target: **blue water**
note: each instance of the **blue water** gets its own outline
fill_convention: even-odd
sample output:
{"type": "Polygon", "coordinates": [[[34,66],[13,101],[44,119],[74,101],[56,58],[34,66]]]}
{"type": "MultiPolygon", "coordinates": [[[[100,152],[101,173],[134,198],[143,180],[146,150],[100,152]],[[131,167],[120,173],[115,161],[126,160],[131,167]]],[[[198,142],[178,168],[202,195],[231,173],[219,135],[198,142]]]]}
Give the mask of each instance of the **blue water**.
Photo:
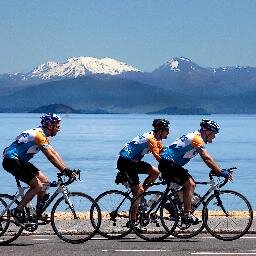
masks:
{"type": "MultiPolygon", "coordinates": [[[[188,116],[184,115],[166,116],[137,115],[133,114],[125,115],[73,115],[61,115],[62,119],[62,128],[60,133],[56,137],[52,138],[52,144],[59,153],[70,168],[78,168],[82,170],[82,181],[76,183],[72,186],[72,190],[83,191],[95,197],[97,195],[105,190],[112,189],[123,188],[114,184],[116,161],[118,153],[124,143],[139,134],[151,129],[152,119],[162,117],[168,118],[172,125],[171,132],[164,144],[168,145],[181,135],[191,131],[197,130],[199,122],[202,116],[188,116]]],[[[207,149],[223,168],[234,166],[239,167],[235,173],[233,182],[225,186],[230,189],[234,189],[244,194],[252,204],[255,209],[256,205],[256,192],[255,188],[256,174],[256,138],[255,134],[256,120],[255,115],[210,115],[209,118],[213,119],[219,123],[221,127],[221,131],[212,144],[207,145],[207,149]]],[[[0,146],[1,150],[10,144],[16,136],[22,131],[26,129],[38,126],[40,114],[0,114],[1,125],[0,126],[0,146]]],[[[205,180],[208,176],[208,169],[198,155],[185,166],[189,169],[196,180],[205,180]]],[[[44,172],[53,181],[56,176],[56,169],[52,166],[41,152],[33,158],[31,162],[44,172]]],[[[0,193],[11,193],[15,191],[15,185],[14,178],[0,167],[0,193]]],[[[155,165],[156,163],[152,156],[146,156],[144,159],[155,165]]]]}

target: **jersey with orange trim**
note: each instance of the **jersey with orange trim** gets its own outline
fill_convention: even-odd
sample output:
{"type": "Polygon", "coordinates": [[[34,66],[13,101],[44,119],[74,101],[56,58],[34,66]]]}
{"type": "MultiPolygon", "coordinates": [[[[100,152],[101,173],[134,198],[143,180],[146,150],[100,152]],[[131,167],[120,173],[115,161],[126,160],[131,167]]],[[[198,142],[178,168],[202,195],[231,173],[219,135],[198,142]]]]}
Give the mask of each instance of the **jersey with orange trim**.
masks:
{"type": "Polygon", "coordinates": [[[178,165],[182,166],[189,162],[192,158],[198,154],[198,150],[199,148],[203,148],[205,144],[201,136],[200,132],[196,131],[196,132],[186,134],[177,139],[177,140],[168,147],[164,148],[164,149],[161,155],[161,158],[165,160],[171,160],[175,161],[178,165]]]}
{"type": "Polygon", "coordinates": [[[134,138],[131,142],[125,144],[124,146],[119,153],[120,156],[127,159],[136,160],[140,160],[145,156],[143,155],[150,153],[151,151],[156,158],[162,148],[162,142],[158,141],[155,139],[153,131],[150,132],[147,132],[134,138]]]}
{"type": "Polygon", "coordinates": [[[39,152],[41,147],[49,145],[49,141],[45,134],[44,130],[40,127],[36,128],[35,128],[24,131],[19,135],[17,137],[13,143],[8,147],[4,150],[3,157],[21,160],[27,162],[37,153],[39,152]]]}

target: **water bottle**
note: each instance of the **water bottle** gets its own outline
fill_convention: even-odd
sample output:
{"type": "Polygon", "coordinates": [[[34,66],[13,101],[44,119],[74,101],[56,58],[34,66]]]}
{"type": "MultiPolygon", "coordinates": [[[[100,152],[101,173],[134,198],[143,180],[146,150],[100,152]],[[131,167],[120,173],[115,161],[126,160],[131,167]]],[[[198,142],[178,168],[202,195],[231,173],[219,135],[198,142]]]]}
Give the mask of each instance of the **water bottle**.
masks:
{"type": "Polygon", "coordinates": [[[194,194],[192,199],[192,203],[193,205],[197,204],[200,200],[201,199],[200,196],[199,196],[196,194],[194,194]]]}
{"type": "Polygon", "coordinates": [[[26,205],[29,211],[30,216],[34,216],[36,213],[36,211],[31,201],[26,204],[28,205],[26,205]]]}
{"type": "Polygon", "coordinates": [[[155,201],[156,202],[161,196],[161,194],[154,194],[152,197],[147,203],[148,206],[151,207],[155,201]]]}
{"type": "Polygon", "coordinates": [[[176,191],[177,190],[182,186],[178,184],[173,182],[170,182],[170,188],[176,191]]]}

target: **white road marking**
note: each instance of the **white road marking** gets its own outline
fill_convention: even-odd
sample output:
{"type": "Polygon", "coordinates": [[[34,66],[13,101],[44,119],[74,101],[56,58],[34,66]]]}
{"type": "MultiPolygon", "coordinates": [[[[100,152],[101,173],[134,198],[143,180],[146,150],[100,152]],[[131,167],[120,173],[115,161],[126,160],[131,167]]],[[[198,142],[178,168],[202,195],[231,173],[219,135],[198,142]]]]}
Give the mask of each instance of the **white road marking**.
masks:
{"type": "Polygon", "coordinates": [[[160,250],[155,249],[149,250],[151,249],[145,250],[141,250],[137,249],[133,250],[128,250],[129,249],[125,250],[102,250],[102,252],[170,252],[173,250],[166,250],[158,249],[160,250]]]}
{"type": "Polygon", "coordinates": [[[38,241],[46,241],[51,239],[45,238],[35,238],[31,240],[38,241]]]}
{"type": "Polygon", "coordinates": [[[194,252],[196,253],[191,253],[191,255],[256,255],[256,253],[244,252],[240,253],[242,252],[238,253],[240,252],[194,252]]]}

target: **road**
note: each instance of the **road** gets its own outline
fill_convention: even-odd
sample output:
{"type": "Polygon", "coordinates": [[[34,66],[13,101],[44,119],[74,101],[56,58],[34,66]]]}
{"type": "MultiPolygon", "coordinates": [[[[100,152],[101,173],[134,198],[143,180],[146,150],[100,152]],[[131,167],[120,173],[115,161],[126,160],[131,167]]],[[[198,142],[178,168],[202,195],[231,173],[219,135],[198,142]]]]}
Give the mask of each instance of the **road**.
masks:
{"type": "Polygon", "coordinates": [[[1,246],[1,256],[8,256],[12,255],[19,256],[40,256],[44,255],[55,256],[62,256],[67,255],[76,256],[80,255],[93,256],[106,256],[111,255],[126,256],[155,256],[176,255],[180,256],[197,255],[256,255],[256,234],[247,235],[235,241],[227,242],[221,241],[214,238],[207,234],[203,235],[203,234],[191,239],[185,240],[174,238],[170,238],[162,242],[145,242],[132,234],[125,238],[118,240],[108,240],[98,236],[94,237],[93,239],[82,244],[69,244],[62,241],[54,235],[37,235],[21,236],[13,243],[7,246],[1,246]]]}

